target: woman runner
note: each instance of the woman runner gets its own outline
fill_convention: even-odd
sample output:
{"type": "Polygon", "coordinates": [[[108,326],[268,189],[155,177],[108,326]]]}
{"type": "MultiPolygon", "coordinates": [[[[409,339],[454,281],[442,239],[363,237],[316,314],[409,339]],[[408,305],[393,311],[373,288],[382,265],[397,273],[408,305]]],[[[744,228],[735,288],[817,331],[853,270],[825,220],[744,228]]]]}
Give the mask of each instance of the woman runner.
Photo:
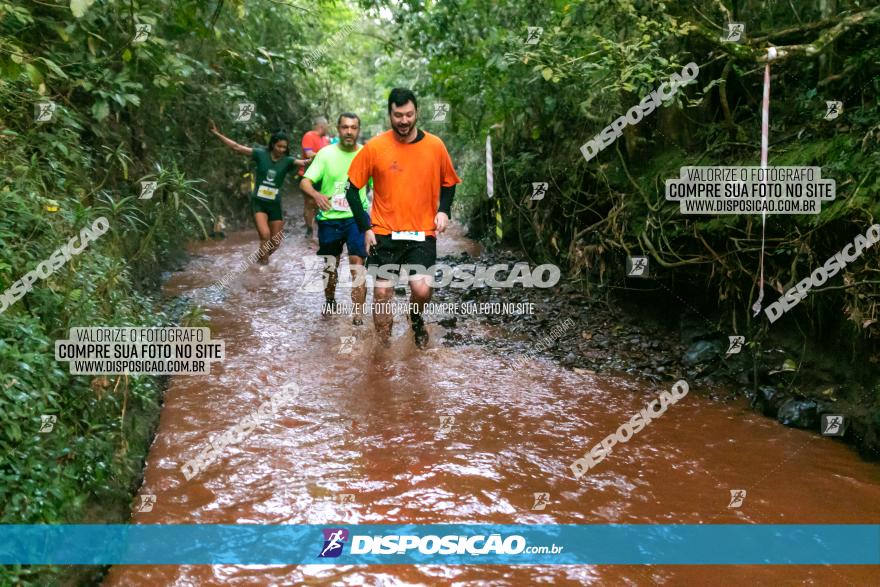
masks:
{"type": "Polygon", "coordinates": [[[271,136],[267,149],[247,147],[239,144],[220,133],[212,119],[209,130],[234,151],[251,156],[256,165],[256,178],[254,191],[250,197],[256,226],[261,243],[258,259],[260,264],[268,264],[269,256],[277,249],[282,237],[283,221],[280,190],[287,174],[296,167],[306,164],[307,160],[295,159],[289,155],[289,137],[280,130],[271,136]]]}

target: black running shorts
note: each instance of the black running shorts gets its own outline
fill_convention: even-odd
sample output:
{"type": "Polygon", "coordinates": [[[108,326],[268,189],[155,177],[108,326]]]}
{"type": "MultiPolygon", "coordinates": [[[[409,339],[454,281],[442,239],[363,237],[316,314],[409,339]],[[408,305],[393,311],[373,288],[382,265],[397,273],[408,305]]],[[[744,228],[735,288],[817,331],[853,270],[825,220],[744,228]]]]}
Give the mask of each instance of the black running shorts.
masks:
{"type": "MultiPolygon", "coordinates": [[[[426,236],[424,241],[398,240],[393,240],[391,235],[376,235],[377,244],[370,252],[367,261],[367,267],[376,266],[386,266],[390,273],[394,275],[399,275],[399,266],[407,264],[421,266],[427,270],[436,263],[436,238],[432,236],[426,236]]],[[[427,274],[427,271],[417,270],[417,273],[427,274]]]]}

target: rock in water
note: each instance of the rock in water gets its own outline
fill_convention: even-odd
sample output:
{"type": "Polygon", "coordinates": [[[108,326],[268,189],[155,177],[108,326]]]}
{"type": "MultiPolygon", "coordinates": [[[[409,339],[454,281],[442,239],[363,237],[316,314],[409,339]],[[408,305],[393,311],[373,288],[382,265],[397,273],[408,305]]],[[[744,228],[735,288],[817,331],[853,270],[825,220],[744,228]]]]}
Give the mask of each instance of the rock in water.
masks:
{"type": "Polygon", "coordinates": [[[788,398],[783,393],[772,387],[767,386],[763,386],[758,389],[756,397],[752,400],[752,405],[760,408],[763,414],[768,417],[776,417],[781,406],[788,398]]]}
{"type": "Polygon", "coordinates": [[[712,361],[719,355],[720,350],[720,346],[717,342],[709,340],[698,340],[690,346],[683,356],[682,362],[687,366],[691,366],[712,361]]]}
{"type": "Polygon", "coordinates": [[[787,426],[802,428],[816,428],[818,424],[817,403],[812,400],[800,400],[792,398],[783,403],[779,409],[777,417],[778,421],[787,426]]]}
{"type": "Polygon", "coordinates": [[[454,328],[457,323],[457,318],[453,316],[439,320],[439,324],[445,328],[454,328]]]}

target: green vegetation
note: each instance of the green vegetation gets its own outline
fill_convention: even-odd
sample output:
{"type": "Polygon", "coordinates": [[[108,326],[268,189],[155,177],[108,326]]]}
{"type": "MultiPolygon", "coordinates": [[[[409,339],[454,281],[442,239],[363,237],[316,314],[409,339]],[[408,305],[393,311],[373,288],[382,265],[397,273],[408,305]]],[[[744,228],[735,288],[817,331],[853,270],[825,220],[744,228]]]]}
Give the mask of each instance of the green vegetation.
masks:
{"type": "MultiPolygon", "coordinates": [[[[494,210],[486,197],[483,147],[488,133],[493,139],[495,191],[501,201],[506,239],[541,260],[555,259],[586,287],[622,284],[624,256],[646,253],[664,280],[674,280],[678,290],[700,292],[690,302],[715,314],[720,331],[766,333],[766,318],[754,319],[748,310],[757,295],[761,234],[761,215],[686,216],[664,198],[664,182],[685,165],[759,165],[760,159],[761,101],[765,53],[771,44],[781,50],[773,64],[769,165],[816,165],[837,182],[837,199],[817,215],[767,216],[766,304],[803,277],[880,218],[880,150],[880,106],[880,6],[856,1],[801,2],[608,0],[599,2],[444,1],[364,2],[394,7],[395,26],[387,28],[387,47],[415,47],[425,59],[426,74],[416,85],[417,94],[439,96],[451,104],[451,120],[442,136],[455,147],[465,181],[459,193],[475,213],[470,226],[479,233],[493,236],[494,210]],[[623,133],[616,142],[586,163],[579,148],[692,60],[700,66],[698,81],[623,133]],[[720,40],[725,22],[745,22],[745,43],[726,43],[720,40]],[[827,99],[844,102],[844,115],[833,121],[824,120],[827,99]],[[543,201],[530,202],[531,182],[549,181],[549,194],[543,201]],[[526,44],[528,27],[543,27],[539,43],[526,44]]],[[[875,251],[800,304],[792,313],[806,331],[854,340],[870,339],[869,352],[880,337],[880,284],[875,251]]]]}
{"type": "MultiPolygon", "coordinates": [[[[612,0],[527,2],[520,0],[360,0],[359,10],[341,2],[266,0],[44,0],[26,3],[0,0],[0,286],[3,291],[99,216],[108,218],[111,230],[0,315],[0,523],[118,522],[126,518],[161,400],[161,382],[151,378],[74,378],[54,358],[54,343],[73,326],[171,325],[189,310],[169,308],[157,297],[160,271],[183,254],[183,240],[204,238],[216,214],[245,220],[248,200],[240,185],[248,162],[225,149],[205,131],[209,117],[240,143],[264,144],[268,131],[286,127],[296,143],[315,115],[351,110],[362,114],[365,132],[385,123],[384,101],[391,86],[411,86],[421,98],[424,125],[447,140],[464,183],[458,191],[457,212],[478,236],[493,239],[494,210],[485,196],[484,146],[487,134],[494,140],[496,196],[500,199],[506,239],[540,260],[554,260],[586,288],[621,283],[624,255],[643,251],[678,290],[700,292],[690,301],[713,312],[721,331],[746,331],[757,324],[747,310],[755,297],[761,229],[759,216],[685,216],[663,198],[663,184],[684,165],[758,165],[763,58],[771,44],[785,49],[773,66],[770,165],[815,165],[837,181],[837,199],[816,216],[768,216],[766,279],[769,290],[784,291],[880,217],[880,103],[880,7],[858,0],[818,0],[813,2],[612,0]],[[701,67],[697,81],[586,164],[579,147],[691,60],[701,67]],[[721,43],[722,23],[746,22],[746,43],[721,43]],[[426,121],[433,99],[450,102],[451,116],[443,127],[426,121]],[[34,104],[51,99],[58,107],[52,122],[34,122],[34,104]],[[239,101],[255,102],[256,114],[247,124],[232,121],[239,101]],[[549,181],[551,193],[541,202],[529,201],[531,182],[549,181]],[[825,99],[844,102],[844,116],[824,121],[825,99]],[[153,199],[138,200],[142,180],[159,182],[153,199]],[[52,434],[39,434],[40,415],[58,415],[52,434]],[[539,43],[525,44],[527,27],[544,27],[539,43]],[[152,26],[145,42],[133,42],[139,24],[152,26]]],[[[792,312],[802,327],[862,356],[875,352],[880,333],[880,281],[875,250],[792,312]]],[[[29,570],[8,570],[9,581],[37,581],[29,570]]]]}
{"type": "MultiPolygon", "coordinates": [[[[170,307],[158,297],[160,271],[181,257],[185,240],[203,238],[218,213],[232,219],[246,218],[248,200],[239,185],[249,162],[223,148],[206,130],[209,117],[243,143],[264,144],[267,132],[280,127],[302,134],[315,114],[327,113],[328,105],[310,102],[305,96],[323,96],[328,77],[307,76],[302,61],[323,33],[303,20],[302,11],[271,0],[206,2],[191,0],[64,0],[20,3],[0,0],[0,237],[0,290],[4,291],[100,215],[108,219],[111,230],[0,314],[0,523],[125,522],[161,404],[162,380],[150,377],[74,377],[54,357],[54,344],[74,326],[167,325],[188,321],[189,309],[170,307]],[[58,104],[53,121],[35,123],[35,104],[46,100],[58,104]],[[233,117],[241,100],[257,104],[251,122],[234,124],[233,117]],[[139,199],[142,179],[159,182],[153,199],[139,199]],[[40,434],[41,414],[58,416],[53,432],[40,434]],[[152,25],[146,42],[133,43],[138,24],[152,25]]],[[[7,569],[2,582],[46,583],[28,570],[7,569]]],[[[334,10],[334,27],[346,22],[345,11],[334,10]]],[[[324,5],[312,3],[313,15],[324,5]]]]}

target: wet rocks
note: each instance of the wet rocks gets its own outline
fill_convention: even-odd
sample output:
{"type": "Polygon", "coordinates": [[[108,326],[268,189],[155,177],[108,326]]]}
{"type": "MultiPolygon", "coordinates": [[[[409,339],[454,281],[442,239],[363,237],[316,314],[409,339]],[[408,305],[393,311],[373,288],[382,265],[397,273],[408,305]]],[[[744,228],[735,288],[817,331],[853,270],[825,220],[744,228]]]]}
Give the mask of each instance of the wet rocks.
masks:
{"type": "Polygon", "coordinates": [[[781,406],[788,399],[785,394],[773,387],[767,386],[760,386],[756,395],[752,399],[751,406],[759,408],[766,417],[776,417],[781,406]]]}
{"type": "Polygon", "coordinates": [[[721,344],[714,340],[698,340],[692,343],[682,357],[682,363],[687,366],[694,366],[711,362],[717,359],[722,351],[721,344]]]}
{"type": "MultiPolygon", "coordinates": [[[[839,385],[847,375],[822,368],[794,342],[781,336],[774,342],[764,339],[742,348],[739,353],[728,354],[730,333],[720,333],[705,316],[695,311],[679,309],[681,316],[671,316],[664,305],[655,303],[657,298],[631,300],[625,296],[607,297],[600,286],[593,295],[586,295],[577,283],[563,282],[551,289],[473,287],[462,289],[443,288],[434,292],[434,300],[447,302],[528,302],[534,304],[534,315],[458,315],[456,320],[443,317],[441,324],[446,327],[445,345],[486,344],[500,354],[540,356],[555,359],[563,367],[590,373],[623,372],[655,382],[685,377],[724,402],[747,396],[753,408],[787,426],[818,430],[822,413],[844,414],[852,425],[847,441],[856,443],[863,456],[880,457],[880,412],[865,407],[858,411],[850,400],[858,394],[839,385]],[[537,344],[552,329],[570,318],[574,324],[540,349],[537,344]],[[484,326],[491,326],[493,334],[487,338],[484,326]]],[[[485,253],[478,258],[454,256],[438,260],[453,266],[461,262],[490,264],[520,261],[505,253],[485,253]]],[[[866,390],[863,404],[880,403],[880,386],[872,393],[866,390]]]]}
{"type": "Polygon", "coordinates": [[[817,409],[817,401],[790,398],[780,406],[777,416],[777,420],[784,425],[794,427],[808,429],[814,429],[818,426],[819,420],[817,409]]]}

